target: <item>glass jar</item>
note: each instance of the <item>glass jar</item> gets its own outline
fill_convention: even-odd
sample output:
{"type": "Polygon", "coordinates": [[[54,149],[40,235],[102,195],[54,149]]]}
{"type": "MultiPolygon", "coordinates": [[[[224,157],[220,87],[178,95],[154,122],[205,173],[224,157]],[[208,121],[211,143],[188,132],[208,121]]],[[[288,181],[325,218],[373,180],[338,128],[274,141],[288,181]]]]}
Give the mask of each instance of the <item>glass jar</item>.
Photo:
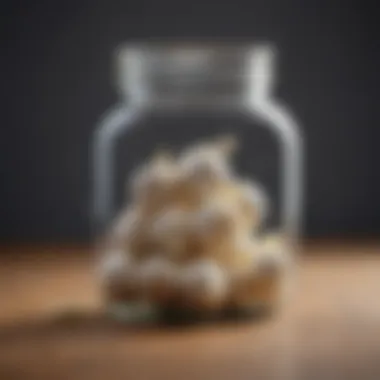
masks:
{"type": "MultiPolygon", "coordinates": [[[[279,187],[278,218],[275,227],[286,235],[294,247],[298,240],[300,229],[301,199],[302,143],[298,126],[287,108],[275,99],[272,93],[275,77],[275,49],[267,44],[254,44],[162,42],[153,42],[130,44],[121,47],[116,53],[116,79],[121,101],[106,113],[95,130],[93,141],[93,200],[95,225],[103,231],[114,217],[117,209],[116,194],[117,151],[121,143],[139,128],[143,128],[146,136],[150,136],[152,141],[159,139],[159,133],[149,126],[157,118],[169,119],[183,115],[187,123],[179,124],[167,134],[189,135],[189,130],[193,130],[190,114],[213,115],[223,119],[228,114],[243,115],[251,124],[252,129],[258,120],[262,127],[267,128],[278,147],[279,175],[278,183],[279,187]]],[[[250,150],[250,141],[244,141],[246,148],[250,150]]],[[[250,159],[254,157],[254,153],[249,151],[250,159]]],[[[203,132],[208,128],[201,128],[203,132]]],[[[141,147],[145,146],[143,141],[141,147]]]]}

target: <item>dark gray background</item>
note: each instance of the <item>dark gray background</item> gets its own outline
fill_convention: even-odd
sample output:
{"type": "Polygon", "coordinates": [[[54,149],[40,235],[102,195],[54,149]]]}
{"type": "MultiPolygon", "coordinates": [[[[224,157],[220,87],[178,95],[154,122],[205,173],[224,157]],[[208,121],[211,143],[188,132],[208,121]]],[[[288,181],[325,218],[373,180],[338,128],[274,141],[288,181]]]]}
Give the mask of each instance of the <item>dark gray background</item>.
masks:
{"type": "MultiPolygon", "coordinates": [[[[306,236],[373,236],[380,233],[380,209],[378,198],[380,183],[378,165],[380,158],[378,145],[380,141],[378,91],[380,65],[376,11],[359,2],[341,1],[272,1],[144,1],[110,1],[3,1],[1,13],[1,77],[2,109],[0,147],[0,238],[4,241],[84,241],[90,236],[89,209],[90,174],[88,157],[89,140],[95,124],[102,112],[117,101],[117,95],[111,83],[111,53],[118,44],[133,38],[158,37],[241,37],[273,41],[280,49],[280,80],[276,92],[294,110],[303,126],[307,145],[305,220],[306,236]]],[[[151,132],[144,131],[128,140],[122,162],[135,162],[152,144],[171,136],[177,143],[185,139],[172,124],[155,120],[156,126],[151,132]]],[[[269,192],[275,196],[275,184],[272,165],[275,155],[264,153],[265,149],[253,139],[248,153],[239,158],[240,168],[248,172],[255,166],[267,181],[269,192]],[[255,161],[252,152],[262,158],[255,161]]],[[[212,131],[212,123],[205,125],[195,117],[180,129],[190,138],[193,128],[205,135],[212,131]]],[[[242,134],[252,133],[243,120],[227,119],[221,124],[227,129],[235,122],[242,134]]]]}

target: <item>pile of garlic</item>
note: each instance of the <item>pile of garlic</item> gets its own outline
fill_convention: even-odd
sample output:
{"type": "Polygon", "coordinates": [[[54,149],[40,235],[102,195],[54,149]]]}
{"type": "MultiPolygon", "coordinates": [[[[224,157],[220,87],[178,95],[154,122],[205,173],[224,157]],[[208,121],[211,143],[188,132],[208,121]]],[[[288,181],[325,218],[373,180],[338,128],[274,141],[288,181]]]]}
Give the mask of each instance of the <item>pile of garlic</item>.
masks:
{"type": "Polygon", "coordinates": [[[262,189],[251,181],[239,179],[230,166],[230,159],[237,146],[236,140],[230,137],[221,137],[211,141],[202,142],[188,148],[175,157],[165,153],[159,153],[137,170],[131,180],[132,199],[130,204],[123,210],[111,228],[101,251],[100,269],[103,288],[109,300],[124,302],[144,299],[159,307],[214,311],[263,305],[271,307],[276,306],[281,298],[285,270],[289,255],[283,239],[275,235],[259,233],[268,208],[268,202],[262,189]]]}

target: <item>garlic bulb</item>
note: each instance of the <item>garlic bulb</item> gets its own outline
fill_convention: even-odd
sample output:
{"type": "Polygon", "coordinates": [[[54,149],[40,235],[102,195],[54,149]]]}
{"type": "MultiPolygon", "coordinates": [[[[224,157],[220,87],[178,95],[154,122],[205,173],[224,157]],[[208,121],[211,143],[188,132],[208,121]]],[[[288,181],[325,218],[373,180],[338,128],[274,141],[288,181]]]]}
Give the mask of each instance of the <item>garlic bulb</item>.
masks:
{"type": "Polygon", "coordinates": [[[133,194],[132,202],[121,214],[112,228],[110,238],[104,248],[104,259],[100,266],[100,278],[110,298],[126,301],[133,299],[145,299],[157,306],[166,307],[190,308],[197,311],[219,311],[231,307],[249,307],[257,303],[275,305],[283,287],[282,279],[289,262],[290,252],[283,239],[275,235],[260,236],[259,230],[268,213],[269,203],[264,190],[252,181],[239,179],[230,167],[229,159],[236,146],[235,141],[227,137],[199,144],[187,149],[175,159],[167,155],[159,154],[140,168],[133,176],[131,182],[133,194]]]}

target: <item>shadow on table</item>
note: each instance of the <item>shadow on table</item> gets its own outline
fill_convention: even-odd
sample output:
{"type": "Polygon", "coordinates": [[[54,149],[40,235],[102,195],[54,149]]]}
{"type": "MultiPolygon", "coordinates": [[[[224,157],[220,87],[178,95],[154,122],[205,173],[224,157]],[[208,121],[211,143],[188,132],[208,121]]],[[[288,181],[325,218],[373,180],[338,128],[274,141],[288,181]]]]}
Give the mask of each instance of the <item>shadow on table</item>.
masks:
{"type": "Polygon", "coordinates": [[[168,333],[194,329],[207,328],[239,327],[248,323],[262,323],[274,316],[267,311],[235,312],[230,312],[218,317],[211,315],[196,316],[189,313],[183,314],[168,310],[159,314],[146,316],[128,320],[115,315],[110,315],[102,311],[67,311],[62,312],[42,318],[27,319],[23,321],[7,323],[0,326],[0,344],[18,340],[37,339],[51,339],[63,337],[75,334],[77,336],[121,335],[136,335],[168,333]]]}

